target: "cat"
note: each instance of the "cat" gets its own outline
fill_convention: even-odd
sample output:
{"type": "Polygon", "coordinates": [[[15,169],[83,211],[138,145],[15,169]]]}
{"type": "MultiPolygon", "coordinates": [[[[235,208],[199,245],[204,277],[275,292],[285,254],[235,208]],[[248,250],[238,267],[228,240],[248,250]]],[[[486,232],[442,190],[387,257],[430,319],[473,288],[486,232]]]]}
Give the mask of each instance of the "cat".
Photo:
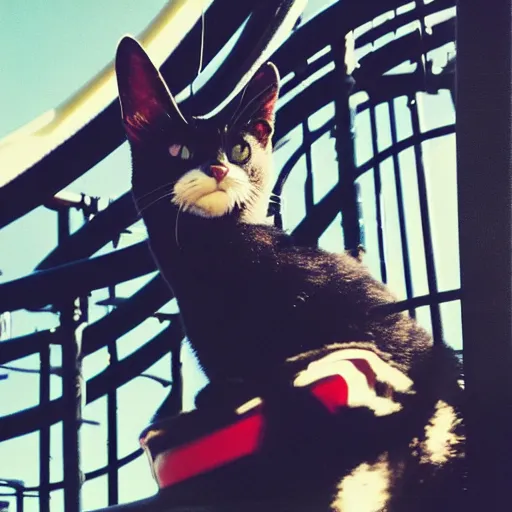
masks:
{"type": "Polygon", "coordinates": [[[271,62],[261,66],[240,94],[218,114],[212,117],[184,117],[159,73],[139,44],[128,36],[118,46],[116,68],[123,123],[131,149],[133,198],[147,229],[150,248],[158,268],[177,298],[185,332],[210,383],[196,399],[197,409],[218,415],[258,396],[267,404],[269,423],[268,445],[281,454],[255,477],[256,485],[219,479],[207,489],[196,490],[206,504],[225,504],[237,499],[266,502],[265,510],[282,510],[283,504],[308,505],[308,510],[347,512],[462,510],[464,439],[458,364],[452,351],[444,344],[434,344],[429,334],[404,312],[385,314],[380,307],[396,301],[385,285],[374,279],[359,259],[346,254],[333,254],[297,241],[292,236],[272,226],[266,214],[272,187],[272,140],[279,87],[279,72],[271,62]],[[326,420],[318,415],[301,392],[301,381],[309,382],[315,368],[322,373],[327,366],[354,357],[365,360],[375,374],[377,395],[326,420]],[[309,430],[308,444],[295,445],[292,441],[296,428],[309,430]]]}

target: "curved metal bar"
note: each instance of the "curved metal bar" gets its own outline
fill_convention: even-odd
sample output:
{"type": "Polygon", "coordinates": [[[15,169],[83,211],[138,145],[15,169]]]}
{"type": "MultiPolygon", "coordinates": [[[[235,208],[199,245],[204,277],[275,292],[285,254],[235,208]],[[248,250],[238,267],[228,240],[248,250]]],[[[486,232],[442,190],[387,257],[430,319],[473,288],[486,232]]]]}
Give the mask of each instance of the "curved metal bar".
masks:
{"type": "MultiPolygon", "coordinates": [[[[328,72],[301,92],[289,102],[285,104],[278,112],[274,139],[277,143],[295,127],[301,123],[305,112],[312,114],[319,110],[333,99],[336,86],[334,72],[328,72]],[[305,105],[303,110],[299,110],[296,106],[296,102],[305,105]]],[[[419,72],[397,76],[388,75],[373,77],[370,89],[372,104],[377,104],[402,95],[410,94],[418,90],[424,90],[424,74],[419,72]]],[[[443,88],[447,83],[446,79],[440,75],[431,75],[431,88],[443,88]]],[[[369,81],[365,80],[364,85],[356,83],[354,92],[361,90],[365,91],[369,81]]],[[[370,102],[364,104],[364,108],[368,108],[370,102]]]]}
{"type": "MultiPolygon", "coordinates": [[[[80,91],[58,108],[48,113],[48,120],[43,119],[34,126],[33,122],[5,138],[0,145],[0,155],[6,159],[1,166],[3,174],[0,191],[0,226],[5,225],[47,199],[75,179],[118,146],[124,139],[119,120],[119,109],[116,99],[117,93],[113,65],[111,64],[99,73],[92,82],[85,85],[80,91]],[[109,133],[108,139],[95,150],[87,144],[93,141],[94,148],[109,133]],[[33,184],[42,185],[36,177],[45,174],[44,189],[33,184]],[[95,157],[82,160],[82,156],[92,151],[95,157]],[[50,167],[50,172],[41,173],[40,166],[50,167]],[[18,201],[5,201],[9,197],[17,197],[18,201]],[[79,166],[70,164],[77,161],[84,162],[79,166]],[[71,146],[76,152],[68,152],[71,146]],[[31,195],[27,191],[35,188],[31,195]],[[70,167],[64,171],[66,165],[70,167]]],[[[202,15],[201,5],[185,0],[177,0],[169,3],[141,37],[148,51],[159,66],[202,15]],[[165,53],[161,50],[164,46],[161,39],[165,39],[165,53]]]]}
{"type": "MultiPolygon", "coordinates": [[[[199,60],[202,51],[203,70],[212,61],[228,42],[231,37],[251,14],[252,7],[251,2],[239,2],[235,3],[231,0],[214,0],[204,15],[204,33],[202,22],[198,22],[182,42],[162,64],[160,71],[172,93],[176,95],[188,88],[197,76],[199,60]],[[204,44],[201,49],[201,41],[204,35],[204,44]],[[226,16],[225,12],[229,10],[229,16],[226,16]]],[[[193,104],[197,99],[195,95],[180,102],[180,109],[187,108],[186,104],[190,102],[193,104]]],[[[211,80],[216,79],[215,74],[211,80]]]]}
{"type": "Polygon", "coordinates": [[[433,303],[439,304],[461,300],[462,296],[462,289],[457,289],[431,293],[424,295],[413,297],[403,300],[378,306],[372,311],[377,315],[381,316],[389,315],[405,311],[409,309],[413,309],[431,305],[433,303]]]}
{"type": "Polygon", "coordinates": [[[0,349],[0,364],[4,364],[38,352],[46,345],[52,344],[52,339],[56,339],[56,332],[52,332],[51,330],[44,330],[15,338],[1,342],[0,349]]]}
{"type": "MultiPolygon", "coordinates": [[[[135,352],[116,364],[110,366],[105,370],[88,381],[86,387],[86,404],[91,403],[109,392],[125,384],[136,376],[145,371],[170,351],[175,344],[181,342],[183,334],[180,322],[173,322],[170,326],[162,331],[135,352]]],[[[0,441],[20,436],[37,430],[43,425],[53,425],[62,418],[63,410],[63,398],[51,400],[47,405],[37,406],[12,414],[0,417],[0,441]]]]}
{"type": "Polygon", "coordinates": [[[222,104],[226,104],[238,94],[258,69],[268,60],[279,44],[292,29],[306,5],[307,0],[271,0],[266,2],[261,2],[257,4],[229,58],[225,59],[216,72],[217,81],[210,80],[200,91],[201,95],[194,107],[197,112],[206,113],[222,104]]]}
{"type": "Polygon", "coordinates": [[[149,252],[146,242],[141,242],[132,246],[115,251],[108,254],[85,260],[81,260],[52,269],[36,272],[25,277],[0,285],[0,311],[11,311],[22,308],[37,309],[62,299],[87,293],[92,290],[107,287],[112,284],[126,281],[148,273],[156,269],[155,264],[149,252]]]}
{"type": "MultiPolygon", "coordinates": [[[[129,192],[127,192],[89,223],[72,236],[67,243],[62,244],[49,255],[39,264],[38,269],[49,268],[72,260],[89,256],[111,240],[136,219],[136,215],[129,192]]],[[[308,54],[313,54],[315,50],[321,49],[328,41],[321,42],[316,38],[307,40],[307,36],[311,30],[315,28],[317,34],[329,34],[328,30],[323,30],[325,24],[332,22],[332,14],[328,9],[305,24],[297,34],[286,42],[275,54],[275,60],[279,63],[289,54],[288,47],[294,47],[299,40],[305,44],[309,44],[308,54]],[[318,24],[322,24],[322,30],[317,29],[318,24]]],[[[392,95],[406,94],[419,86],[424,85],[423,74],[418,71],[410,75],[397,77],[393,76],[380,77],[380,81],[385,79],[386,87],[372,87],[372,96],[378,96],[382,101],[392,95]]],[[[413,34],[400,39],[398,46],[393,46],[394,50],[388,53],[388,60],[384,59],[383,70],[390,69],[409,57],[409,47],[417,38],[417,34],[413,34]]],[[[290,131],[300,116],[295,121],[291,119],[290,114],[297,111],[294,104],[288,109],[282,110],[278,117],[276,141],[281,133],[290,131]],[[282,119],[287,120],[284,126],[282,119]]],[[[451,32],[451,21],[435,26],[434,33],[443,35],[441,39],[428,38],[432,46],[443,44],[451,32]]],[[[330,61],[330,57],[326,55],[308,67],[306,76],[310,76],[314,72],[330,61]]],[[[283,87],[284,94],[297,84],[298,79],[293,79],[283,87]]],[[[435,75],[434,79],[438,84],[438,88],[443,86],[442,77],[435,75]]],[[[313,92],[310,97],[320,99],[324,97],[319,91],[313,92]]],[[[291,103],[307,101],[307,96],[300,96],[291,103]]],[[[296,56],[286,61],[287,66],[296,61],[296,56]]],[[[375,83],[375,77],[362,81],[375,83]]],[[[379,60],[382,55],[382,49],[379,53],[379,60]]],[[[450,85],[447,81],[446,88],[450,85]]]]}
{"type": "MultiPolygon", "coordinates": [[[[0,189],[0,228],[18,218],[45,201],[89,169],[122,143],[124,137],[120,121],[119,105],[115,98],[115,86],[110,66],[103,83],[104,87],[91,93],[85,92],[85,97],[92,93],[92,99],[103,108],[91,121],[90,104],[84,104],[70,122],[71,126],[63,126],[45,142],[41,139],[37,158],[27,162],[17,163],[19,168],[11,171],[16,177],[0,189]],[[7,197],[19,197],[19,201],[6,201],[7,197]],[[41,185],[38,176],[45,174],[45,181],[41,185]],[[79,123],[77,118],[83,118],[87,109],[86,121],[79,123]]],[[[262,19],[260,31],[263,35],[251,55],[252,61],[246,58],[242,67],[245,74],[238,78],[235,90],[240,90],[245,84],[257,65],[261,64],[268,55],[273,43],[283,36],[283,32],[292,21],[294,16],[298,18],[301,11],[296,7],[304,0],[274,0],[275,22],[262,19]],[[255,53],[257,47],[262,54],[255,53]]],[[[170,19],[158,26],[156,32],[147,40],[146,47],[158,66],[163,62],[162,51],[165,46],[167,54],[175,48],[178,42],[175,34],[182,34],[192,28],[190,20],[197,20],[198,16],[192,16],[199,4],[187,1],[170,19]],[[173,37],[162,46],[162,34],[166,34],[174,28],[173,37]],[[190,16],[185,24],[181,24],[181,20],[188,12],[190,16]],[[176,30],[176,19],[180,26],[180,30],[176,30]]],[[[226,17],[218,17],[214,24],[212,15],[212,27],[221,32],[218,20],[226,17]]],[[[189,100],[191,109],[200,96],[199,94],[189,100]]],[[[172,55],[169,59],[175,62],[174,67],[182,68],[172,55]]],[[[241,16],[240,23],[252,10],[244,10],[246,16],[241,16]]],[[[181,5],[186,0],[180,0],[170,5],[181,5]]],[[[8,155],[10,163],[14,160],[12,152],[8,155]]],[[[239,2],[239,7],[248,5],[244,2],[239,2]]],[[[24,152],[29,153],[25,143],[24,152]]],[[[234,9],[230,9],[231,17],[234,13],[234,9]]],[[[184,107],[189,108],[188,104],[184,101],[184,107]]],[[[222,88],[222,81],[216,85],[222,88]]],[[[260,3],[258,9],[264,8],[260,3]]]]}

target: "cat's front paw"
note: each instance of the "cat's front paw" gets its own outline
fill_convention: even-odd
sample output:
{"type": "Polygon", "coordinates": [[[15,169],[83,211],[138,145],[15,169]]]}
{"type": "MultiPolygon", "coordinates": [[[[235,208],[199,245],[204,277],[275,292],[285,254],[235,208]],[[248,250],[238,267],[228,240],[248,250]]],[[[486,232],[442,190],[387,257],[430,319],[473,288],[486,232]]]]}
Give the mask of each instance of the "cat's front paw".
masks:
{"type": "Polygon", "coordinates": [[[386,416],[401,410],[402,406],[400,402],[396,400],[397,394],[414,394],[412,379],[370,350],[352,348],[337,350],[319,359],[310,362],[306,368],[298,373],[293,382],[296,388],[310,387],[317,398],[332,412],[342,407],[356,408],[363,407],[371,410],[377,416],[386,416]]]}

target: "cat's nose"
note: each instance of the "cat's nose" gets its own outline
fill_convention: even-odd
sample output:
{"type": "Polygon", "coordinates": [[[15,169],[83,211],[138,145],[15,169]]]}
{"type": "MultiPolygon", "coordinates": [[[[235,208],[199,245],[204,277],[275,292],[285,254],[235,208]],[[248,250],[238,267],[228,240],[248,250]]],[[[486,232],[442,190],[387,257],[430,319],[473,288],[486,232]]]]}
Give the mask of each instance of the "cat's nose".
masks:
{"type": "Polygon", "coordinates": [[[210,172],[217,182],[221,182],[225,177],[228,173],[228,168],[224,165],[220,164],[216,164],[214,165],[210,165],[210,172]]]}

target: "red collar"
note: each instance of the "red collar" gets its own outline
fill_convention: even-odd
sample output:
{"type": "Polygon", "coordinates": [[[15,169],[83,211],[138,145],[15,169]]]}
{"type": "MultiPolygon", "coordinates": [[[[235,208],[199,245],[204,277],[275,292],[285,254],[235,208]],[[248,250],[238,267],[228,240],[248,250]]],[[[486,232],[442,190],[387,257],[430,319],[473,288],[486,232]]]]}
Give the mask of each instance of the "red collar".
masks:
{"type": "MultiPolygon", "coordinates": [[[[148,455],[154,476],[160,489],[169,487],[193,477],[202,474],[258,452],[262,441],[265,422],[264,410],[260,399],[251,409],[241,415],[239,419],[222,428],[180,446],[174,447],[156,454],[152,453],[148,443],[151,438],[161,435],[162,431],[154,430],[147,431],[140,440],[141,445],[148,455]]],[[[317,399],[332,413],[348,405],[362,393],[374,392],[375,375],[367,361],[363,359],[347,359],[343,368],[330,375],[324,375],[304,386],[317,399]]]]}

